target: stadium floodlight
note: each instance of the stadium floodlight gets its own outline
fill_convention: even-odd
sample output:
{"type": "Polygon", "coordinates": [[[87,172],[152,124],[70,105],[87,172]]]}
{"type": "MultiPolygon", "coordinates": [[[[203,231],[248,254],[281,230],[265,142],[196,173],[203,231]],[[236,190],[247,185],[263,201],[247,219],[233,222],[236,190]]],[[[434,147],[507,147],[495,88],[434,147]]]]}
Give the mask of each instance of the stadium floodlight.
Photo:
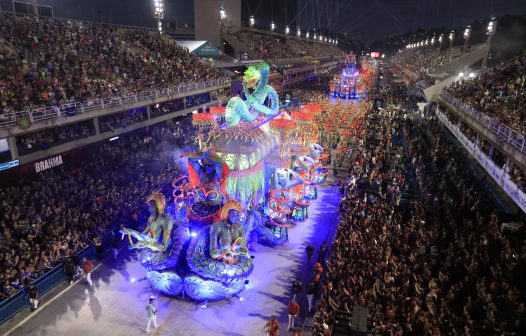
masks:
{"type": "Polygon", "coordinates": [[[254,16],[251,15],[249,19],[249,24],[250,28],[253,28],[255,24],[255,20],[254,16]]]}
{"type": "Polygon", "coordinates": [[[164,17],[164,0],[155,0],[153,1],[154,7],[154,17],[159,20],[162,20],[164,17]]]}
{"type": "Polygon", "coordinates": [[[317,36],[314,32],[313,39],[316,40],[317,38],[317,36]]]}
{"type": "Polygon", "coordinates": [[[297,29],[297,37],[300,37],[301,35],[301,30],[299,26],[297,29]]]}
{"type": "Polygon", "coordinates": [[[442,33],[439,37],[438,41],[440,42],[438,43],[442,43],[443,39],[443,35],[442,33]]]}
{"type": "Polygon", "coordinates": [[[226,12],[224,8],[225,7],[220,7],[220,19],[223,20],[226,18],[226,12]]]}
{"type": "Polygon", "coordinates": [[[323,37],[321,34],[319,37],[320,42],[321,41],[323,41],[323,37]]]}
{"type": "Polygon", "coordinates": [[[474,78],[475,77],[475,73],[471,72],[470,71],[469,78],[474,78]]]}
{"type": "Polygon", "coordinates": [[[469,37],[471,30],[470,26],[469,26],[465,29],[464,33],[464,37],[465,39],[469,38],[469,37]]]}
{"type": "Polygon", "coordinates": [[[492,17],[489,23],[488,24],[487,31],[487,35],[490,36],[495,32],[496,28],[496,24],[495,17],[492,17]]]}
{"type": "Polygon", "coordinates": [[[338,40],[336,38],[336,45],[338,45],[338,40]]]}
{"type": "Polygon", "coordinates": [[[435,41],[435,37],[432,37],[431,41],[431,45],[434,45],[435,41]]]}
{"type": "Polygon", "coordinates": [[[460,72],[458,76],[461,78],[465,75],[464,74],[463,72],[460,72]]]}
{"type": "Polygon", "coordinates": [[[325,37],[324,40],[324,42],[327,42],[327,37],[325,37]]]}
{"type": "Polygon", "coordinates": [[[451,31],[449,35],[449,40],[452,41],[453,41],[454,37],[454,31],[451,31]]]}
{"type": "Polygon", "coordinates": [[[272,22],[270,28],[272,32],[275,30],[275,26],[274,22],[272,22]]]}
{"type": "Polygon", "coordinates": [[[306,32],[306,38],[308,39],[310,37],[310,33],[308,32],[306,32]]]}
{"type": "Polygon", "coordinates": [[[288,34],[290,33],[290,29],[287,25],[285,29],[285,34],[289,35],[288,34]]]}

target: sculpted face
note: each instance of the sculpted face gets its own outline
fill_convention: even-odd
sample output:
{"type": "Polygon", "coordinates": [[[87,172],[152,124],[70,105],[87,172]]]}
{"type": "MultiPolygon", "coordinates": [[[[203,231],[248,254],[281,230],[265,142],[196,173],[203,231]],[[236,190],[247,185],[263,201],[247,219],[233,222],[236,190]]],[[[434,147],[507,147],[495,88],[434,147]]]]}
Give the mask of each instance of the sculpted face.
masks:
{"type": "Polygon", "coordinates": [[[155,215],[159,214],[158,213],[157,205],[156,204],[154,200],[147,202],[150,214],[155,215]]]}
{"type": "Polygon", "coordinates": [[[240,215],[238,211],[233,209],[230,209],[228,213],[228,221],[233,224],[238,222],[240,215]]]}
{"type": "Polygon", "coordinates": [[[259,80],[261,76],[261,74],[255,67],[251,66],[245,71],[243,78],[243,81],[248,88],[254,88],[259,80]]]}

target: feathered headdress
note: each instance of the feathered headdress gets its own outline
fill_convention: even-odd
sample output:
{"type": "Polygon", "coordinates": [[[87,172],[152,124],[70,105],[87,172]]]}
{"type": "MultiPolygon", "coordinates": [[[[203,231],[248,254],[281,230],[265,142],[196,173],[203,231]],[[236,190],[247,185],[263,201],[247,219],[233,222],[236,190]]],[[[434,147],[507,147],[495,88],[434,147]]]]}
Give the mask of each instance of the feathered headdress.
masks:
{"type": "Polygon", "coordinates": [[[228,216],[228,212],[231,210],[236,210],[239,212],[240,212],[242,211],[242,207],[240,203],[238,201],[232,200],[228,200],[222,208],[220,213],[221,219],[226,219],[228,216]]]}

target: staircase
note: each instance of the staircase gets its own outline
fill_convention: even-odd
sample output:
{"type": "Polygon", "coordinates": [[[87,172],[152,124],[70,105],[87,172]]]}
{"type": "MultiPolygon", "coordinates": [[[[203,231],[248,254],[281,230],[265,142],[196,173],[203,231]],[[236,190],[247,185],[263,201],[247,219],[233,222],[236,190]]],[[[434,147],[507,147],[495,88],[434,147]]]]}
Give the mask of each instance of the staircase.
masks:
{"type": "Polygon", "coordinates": [[[232,47],[235,51],[236,55],[240,55],[242,53],[247,53],[250,59],[259,59],[260,57],[246,45],[234,37],[230,35],[226,32],[222,31],[221,34],[221,38],[232,47]]]}
{"type": "Polygon", "coordinates": [[[438,74],[444,73],[457,74],[475,63],[480,60],[482,60],[487,56],[489,49],[489,43],[485,43],[480,45],[475,46],[473,50],[467,53],[447,64],[438,69],[435,73],[438,74]]]}
{"type": "Polygon", "coordinates": [[[19,52],[13,45],[3,38],[0,37],[0,53],[4,55],[6,58],[10,58],[15,57],[19,54],[19,52]]]}

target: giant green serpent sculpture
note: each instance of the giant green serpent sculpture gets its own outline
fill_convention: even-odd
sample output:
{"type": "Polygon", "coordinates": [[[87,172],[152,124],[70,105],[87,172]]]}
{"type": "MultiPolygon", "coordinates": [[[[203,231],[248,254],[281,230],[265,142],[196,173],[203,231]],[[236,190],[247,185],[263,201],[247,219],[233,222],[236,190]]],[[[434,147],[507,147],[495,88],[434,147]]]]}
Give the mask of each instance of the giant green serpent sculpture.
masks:
{"type": "Polygon", "coordinates": [[[279,112],[279,99],[276,90],[267,84],[269,79],[270,72],[270,68],[267,63],[263,62],[251,66],[245,71],[243,79],[243,91],[246,98],[246,101],[239,97],[234,97],[230,99],[226,107],[225,118],[228,126],[236,126],[241,120],[249,122],[253,122],[257,117],[260,112],[267,116],[276,116],[279,112]],[[264,105],[267,98],[270,106],[264,105]]]}

